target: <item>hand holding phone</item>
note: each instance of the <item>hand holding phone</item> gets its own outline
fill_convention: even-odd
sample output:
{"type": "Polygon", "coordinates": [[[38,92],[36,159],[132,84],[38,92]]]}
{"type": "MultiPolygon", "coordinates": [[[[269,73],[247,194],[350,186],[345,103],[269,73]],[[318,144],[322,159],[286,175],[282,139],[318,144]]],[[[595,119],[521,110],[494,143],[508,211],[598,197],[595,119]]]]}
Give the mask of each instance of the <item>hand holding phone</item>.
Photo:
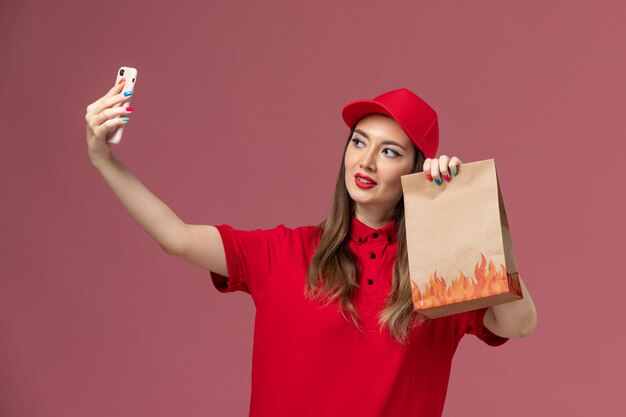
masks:
{"type": "MultiPolygon", "coordinates": [[[[123,78],[127,78],[126,79],[122,92],[129,97],[128,101],[114,105],[113,107],[128,106],[133,93],[136,82],[138,72],[136,68],[121,66],[117,72],[116,80],[115,85],[123,78]]],[[[119,144],[121,140],[123,132],[125,125],[120,125],[115,131],[111,137],[111,138],[107,140],[107,143],[115,144],[119,144]]]]}

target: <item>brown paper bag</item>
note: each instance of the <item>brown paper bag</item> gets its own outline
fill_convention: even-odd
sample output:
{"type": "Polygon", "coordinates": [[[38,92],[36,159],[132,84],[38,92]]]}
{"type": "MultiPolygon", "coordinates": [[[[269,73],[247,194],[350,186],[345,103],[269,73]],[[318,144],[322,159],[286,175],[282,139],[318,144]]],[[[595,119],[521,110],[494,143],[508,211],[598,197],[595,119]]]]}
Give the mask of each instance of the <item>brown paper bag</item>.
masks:
{"type": "Polygon", "coordinates": [[[494,158],[482,161],[460,164],[458,175],[439,185],[428,180],[424,172],[401,176],[404,198],[407,245],[414,310],[432,318],[440,317],[512,301],[523,298],[506,214],[495,166],[494,158]]]}

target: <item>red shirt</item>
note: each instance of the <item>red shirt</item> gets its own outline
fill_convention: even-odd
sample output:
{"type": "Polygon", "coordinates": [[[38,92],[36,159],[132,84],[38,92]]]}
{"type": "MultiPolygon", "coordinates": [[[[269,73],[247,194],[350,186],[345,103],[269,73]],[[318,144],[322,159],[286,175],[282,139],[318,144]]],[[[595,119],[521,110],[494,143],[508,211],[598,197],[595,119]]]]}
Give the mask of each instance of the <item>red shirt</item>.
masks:
{"type": "Polygon", "coordinates": [[[304,287],[306,271],[319,240],[316,226],[288,228],[282,224],[272,229],[247,231],[237,230],[226,224],[217,226],[224,245],[228,270],[228,278],[211,271],[212,282],[220,292],[243,291],[250,293],[256,306],[252,364],[250,417],[372,417],[401,416],[438,417],[442,414],[453,356],[460,340],[467,333],[474,334],[490,346],[498,346],[509,340],[496,335],[482,325],[486,308],[434,319],[427,325],[413,328],[408,346],[399,345],[385,329],[379,333],[376,315],[383,309],[385,297],[391,289],[392,267],[396,257],[396,229],[392,221],[380,229],[372,229],[353,216],[349,246],[359,258],[361,272],[358,281],[360,285],[354,301],[364,333],[360,333],[353,324],[343,318],[336,304],[325,307],[304,299],[304,287]]]}

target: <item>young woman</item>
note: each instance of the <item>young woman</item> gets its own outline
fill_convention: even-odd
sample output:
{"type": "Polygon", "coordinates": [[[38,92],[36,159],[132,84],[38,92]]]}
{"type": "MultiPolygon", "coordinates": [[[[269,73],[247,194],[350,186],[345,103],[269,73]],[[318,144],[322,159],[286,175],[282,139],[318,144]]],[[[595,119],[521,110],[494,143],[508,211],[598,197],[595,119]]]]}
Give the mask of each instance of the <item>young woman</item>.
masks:
{"type": "Polygon", "coordinates": [[[431,320],[413,311],[410,287],[401,176],[426,170],[435,187],[462,174],[459,157],[435,156],[439,144],[437,114],[424,100],[405,88],[386,92],[371,100],[356,100],[345,106],[341,115],[350,129],[328,217],[318,225],[289,228],[282,224],[272,229],[244,231],[226,225],[186,225],[168,207],[142,185],[114,155],[106,141],[130,110],[112,106],[125,100],[120,83],[87,108],[87,142],[90,159],[135,220],[159,243],[165,251],[208,270],[216,288],[221,292],[244,291],[250,294],[256,306],[250,417],[441,416],[454,353],[462,336],[471,333],[492,347],[531,333],[536,325],[536,312],[530,295],[520,278],[524,298],[517,301],[431,320]]]}

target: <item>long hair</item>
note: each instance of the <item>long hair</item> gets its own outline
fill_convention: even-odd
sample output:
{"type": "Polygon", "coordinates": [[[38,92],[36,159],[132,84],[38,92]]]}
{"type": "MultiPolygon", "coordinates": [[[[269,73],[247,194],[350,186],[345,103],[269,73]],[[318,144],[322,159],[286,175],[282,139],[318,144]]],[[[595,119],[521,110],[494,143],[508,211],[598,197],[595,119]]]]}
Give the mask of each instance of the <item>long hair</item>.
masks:
{"type": "MultiPolygon", "coordinates": [[[[359,286],[357,282],[358,264],[357,258],[348,245],[350,235],[351,219],[354,214],[355,204],[348,192],[345,182],[345,153],[351,141],[354,130],[354,126],[350,132],[341,160],[341,164],[328,216],[318,226],[321,230],[321,237],[308,268],[304,292],[305,298],[320,301],[327,305],[337,300],[342,316],[347,319],[346,313],[360,332],[359,315],[350,299],[359,286]]],[[[387,327],[391,335],[401,344],[407,343],[410,330],[413,326],[422,324],[429,319],[413,309],[406,239],[404,208],[404,199],[400,198],[394,209],[393,218],[397,231],[397,256],[393,266],[391,290],[385,300],[385,306],[378,316],[379,330],[387,327]]],[[[414,145],[415,155],[412,172],[422,172],[425,158],[422,152],[414,145]]]]}

